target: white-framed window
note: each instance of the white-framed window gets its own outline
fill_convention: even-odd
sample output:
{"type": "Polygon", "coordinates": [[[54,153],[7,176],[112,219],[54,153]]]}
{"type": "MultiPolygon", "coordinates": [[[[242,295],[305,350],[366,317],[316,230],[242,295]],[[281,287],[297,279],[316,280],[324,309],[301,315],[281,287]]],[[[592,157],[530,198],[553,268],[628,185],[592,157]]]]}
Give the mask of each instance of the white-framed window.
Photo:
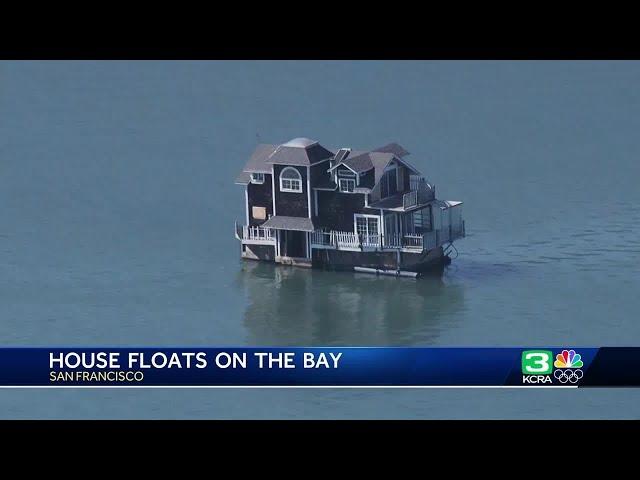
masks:
{"type": "Polygon", "coordinates": [[[379,225],[380,217],[374,215],[354,214],[354,229],[356,234],[360,235],[362,239],[368,243],[373,243],[377,241],[380,230],[379,225]]]}
{"type": "Polygon", "coordinates": [[[286,167],[281,171],[280,176],[280,191],[285,192],[302,193],[302,178],[298,170],[292,167],[286,167]]]}
{"type": "Polygon", "coordinates": [[[357,183],[356,178],[356,173],[350,170],[344,169],[339,169],[339,171],[337,172],[339,191],[349,193],[353,193],[357,183]]]}
{"type": "Polygon", "coordinates": [[[251,179],[252,183],[257,184],[263,184],[265,180],[264,173],[252,173],[251,175],[251,179]]]}
{"type": "Polygon", "coordinates": [[[356,183],[355,179],[343,178],[339,178],[339,190],[342,192],[350,193],[354,192],[355,187],[356,183]]]}

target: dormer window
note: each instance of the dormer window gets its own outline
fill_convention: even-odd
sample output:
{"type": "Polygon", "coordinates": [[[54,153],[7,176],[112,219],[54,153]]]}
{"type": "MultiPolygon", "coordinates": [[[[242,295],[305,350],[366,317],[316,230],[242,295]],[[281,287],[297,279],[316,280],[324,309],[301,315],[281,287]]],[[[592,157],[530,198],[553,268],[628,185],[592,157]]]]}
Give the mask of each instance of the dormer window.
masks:
{"type": "Polygon", "coordinates": [[[257,184],[263,184],[265,180],[264,173],[252,173],[251,175],[251,179],[252,183],[257,184]]]}
{"type": "Polygon", "coordinates": [[[339,189],[341,192],[350,193],[354,192],[355,186],[356,184],[355,179],[343,178],[339,178],[339,189]]]}
{"type": "Polygon", "coordinates": [[[338,184],[340,192],[349,193],[353,193],[356,186],[356,174],[349,170],[344,169],[338,172],[338,184]]]}
{"type": "Polygon", "coordinates": [[[297,169],[291,167],[287,167],[283,169],[280,175],[280,191],[285,192],[302,193],[302,179],[300,174],[297,169]]]}

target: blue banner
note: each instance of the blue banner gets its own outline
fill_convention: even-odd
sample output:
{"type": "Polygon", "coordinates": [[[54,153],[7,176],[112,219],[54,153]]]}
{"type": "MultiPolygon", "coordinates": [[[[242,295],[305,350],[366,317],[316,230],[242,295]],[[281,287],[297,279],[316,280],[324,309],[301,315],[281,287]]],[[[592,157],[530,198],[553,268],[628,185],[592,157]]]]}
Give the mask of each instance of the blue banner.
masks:
{"type": "Polygon", "coordinates": [[[0,387],[301,387],[537,387],[569,387],[640,386],[640,348],[589,348],[567,347],[487,348],[317,347],[186,348],[0,348],[0,387]]]}

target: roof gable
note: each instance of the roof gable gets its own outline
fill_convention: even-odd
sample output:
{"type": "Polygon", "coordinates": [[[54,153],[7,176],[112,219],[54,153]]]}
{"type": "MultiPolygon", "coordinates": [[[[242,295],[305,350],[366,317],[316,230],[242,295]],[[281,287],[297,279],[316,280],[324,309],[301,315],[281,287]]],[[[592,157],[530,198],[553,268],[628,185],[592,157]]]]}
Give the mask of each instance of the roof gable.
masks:
{"type": "Polygon", "coordinates": [[[244,167],[243,172],[254,173],[271,173],[271,166],[266,163],[266,161],[274,152],[278,146],[270,144],[259,144],[254,151],[244,167]]]}
{"type": "Polygon", "coordinates": [[[308,166],[328,159],[333,157],[334,153],[330,151],[316,142],[305,147],[301,146],[290,146],[292,142],[287,142],[287,144],[279,145],[266,161],[266,163],[273,164],[277,164],[301,166],[308,166]]]}
{"type": "Polygon", "coordinates": [[[393,142],[384,146],[374,149],[375,152],[391,153],[400,158],[409,155],[409,152],[397,143],[393,142]]]}
{"type": "MultiPolygon", "coordinates": [[[[243,172],[248,173],[271,173],[273,164],[300,166],[310,166],[335,157],[334,153],[321,145],[317,141],[306,138],[296,138],[279,145],[267,144],[258,145],[244,167],[243,172]]],[[[329,169],[329,172],[342,165],[359,174],[374,169],[374,186],[378,184],[387,166],[394,159],[419,175],[417,170],[403,159],[409,152],[397,143],[393,142],[370,151],[351,151],[347,157],[329,169]]],[[[249,179],[245,175],[241,175],[236,181],[241,184],[248,183],[249,179]]]]}
{"type": "MultiPolygon", "coordinates": [[[[280,145],[266,144],[259,144],[256,148],[243,168],[242,172],[247,173],[271,173],[273,164],[278,164],[298,166],[309,166],[333,157],[334,153],[322,146],[316,141],[305,138],[297,138],[280,145]]],[[[246,176],[241,175],[237,180],[238,183],[243,183],[247,181],[246,176]]]]}
{"type": "Polygon", "coordinates": [[[330,171],[336,169],[339,165],[344,165],[357,173],[363,173],[374,168],[374,186],[378,184],[383,174],[385,169],[394,159],[417,174],[420,174],[416,169],[405,161],[402,157],[408,155],[408,151],[396,143],[389,143],[389,144],[371,151],[353,151],[342,161],[331,167],[330,171]]]}

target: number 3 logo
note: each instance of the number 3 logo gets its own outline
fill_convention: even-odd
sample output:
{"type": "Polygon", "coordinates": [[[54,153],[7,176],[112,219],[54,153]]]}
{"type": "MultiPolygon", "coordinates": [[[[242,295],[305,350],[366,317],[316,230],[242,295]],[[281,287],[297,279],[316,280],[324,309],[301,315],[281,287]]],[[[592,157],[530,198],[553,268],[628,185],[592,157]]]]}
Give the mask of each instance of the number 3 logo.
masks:
{"type": "Polygon", "coordinates": [[[552,351],[536,350],[531,350],[522,352],[522,372],[525,374],[550,374],[552,370],[551,360],[552,358],[552,351]]]}

